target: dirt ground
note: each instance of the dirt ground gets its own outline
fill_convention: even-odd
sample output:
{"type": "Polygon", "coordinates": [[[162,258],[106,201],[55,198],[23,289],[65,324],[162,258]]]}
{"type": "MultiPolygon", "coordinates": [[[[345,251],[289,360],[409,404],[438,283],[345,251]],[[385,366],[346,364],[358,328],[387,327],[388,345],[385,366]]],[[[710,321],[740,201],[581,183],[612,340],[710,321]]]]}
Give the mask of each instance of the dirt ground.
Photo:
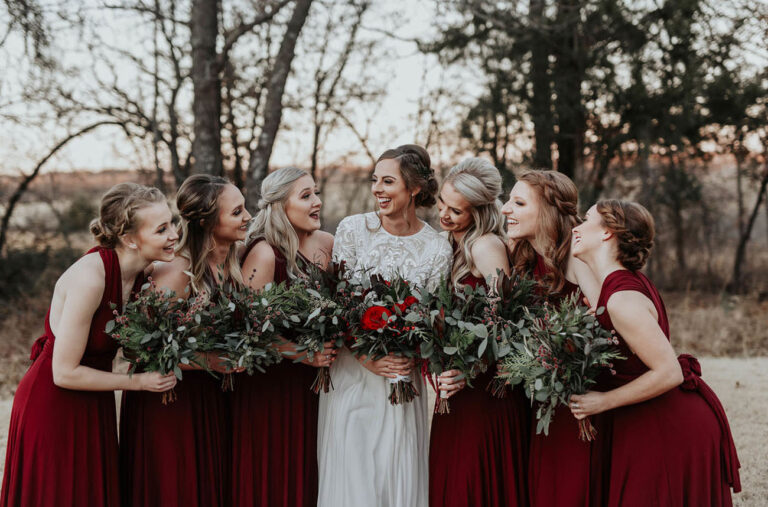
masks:
{"type": "MultiPolygon", "coordinates": [[[[739,453],[743,491],[734,497],[736,506],[762,507],[768,504],[768,357],[742,359],[730,358],[705,358],[701,359],[704,378],[717,393],[726,409],[739,453]]],[[[0,456],[5,456],[5,451],[12,399],[0,400],[0,456]]],[[[4,458],[0,462],[0,473],[4,464],[4,458]]]]}

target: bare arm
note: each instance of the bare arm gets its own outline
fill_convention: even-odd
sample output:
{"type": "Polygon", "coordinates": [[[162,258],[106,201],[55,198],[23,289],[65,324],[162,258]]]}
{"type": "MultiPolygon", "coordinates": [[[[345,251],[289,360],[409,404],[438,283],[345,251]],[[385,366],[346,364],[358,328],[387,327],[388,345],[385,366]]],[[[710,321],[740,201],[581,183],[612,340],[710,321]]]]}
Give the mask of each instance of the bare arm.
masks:
{"type": "Polygon", "coordinates": [[[588,300],[590,307],[594,307],[598,300],[600,294],[601,288],[600,284],[594,274],[587,265],[587,264],[571,255],[568,264],[568,278],[575,279],[576,284],[578,285],[582,293],[588,300]]]}
{"type": "Polygon", "coordinates": [[[147,373],[132,375],[114,373],[100,370],[80,364],[87,345],[92,318],[100,303],[105,288],[103,266],[100,271],[93,263],[85,263],[75,267],[67,280],[77,280],[77,285],[69,284],[57,328],[56,339],[53,350],[52,367],[53,381],[59,387],[76,390],[91,391],[132,390],[147,390],[159,392],[172,388],[176,382],[174,375],[162,376],[156,373],[147,373]]]}
{"type": "Polygon", "coordinates": [[[616,329],[632,350],[650,370],[623,386],[604,393],[590,392],[584,395],[571,397],[571,410],[578,419],[608,410],[645,401],[660,395],[681,384],[683,380],[682,372],[674,351],[658,324],[653,305],[643,294],[635,291],[622,291],[612,295],[607,304],[607,310],[616,329]],[[574,402],[578,405],[574,409],[574,402]]]}
{"type": "Polygon", "coordinates": [[[506,247],[500,238],[489,234],[480,238],[473,244],[471,252],[474,263],[476,268],[484,278],[492,277],[496,278],[498,270],[502,270],[505,274],[509,274],[510,270],[506,247]]]}

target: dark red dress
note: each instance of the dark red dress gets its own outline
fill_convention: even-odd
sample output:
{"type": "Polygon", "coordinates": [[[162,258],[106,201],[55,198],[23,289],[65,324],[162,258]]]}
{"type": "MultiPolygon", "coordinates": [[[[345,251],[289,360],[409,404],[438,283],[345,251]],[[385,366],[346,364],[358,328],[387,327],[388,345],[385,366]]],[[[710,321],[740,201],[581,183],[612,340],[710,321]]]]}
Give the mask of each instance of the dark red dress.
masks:
{"type": "MultiPolygon", "coordinates": [[[[15,395],[10,421],[5,468],[0,505],[6,506],[119,506],[118,475],[118,448],[114,392],[110,391],[84,391],[61,388],[53,384],[52,359],[55,337],[50,327],[50,309],[45,320],[45,334],[36,341],[31,354],[32,364],[20,383],[15,395]]],[[[97,247],[87,253],[98,252],[105,267],[105,289],[99,306],[93,316],[81,365],[109,372],[118,347],[117,342],[104,332],[107,322],[114,318],[111,303],[122,309],[122,284],[118,257],[115,250],[97,247]]]]}
{"type": "MultiPolygon", "coordinates": [[[[251,376],[244,373],[236,375],[232,401],[232,437],[233,443],[232,466],[233,473],[232,488],[233,506],[256,506],[307,507],[316,505],[318,486],[317,446],[318,397],[310,389],[317,373],[317,368],[294,362],[288,358],[276,365],[270,366],[264,374],[256,372],[251,376]]],[[[274,281],[278,283],[289,280],[285,258],[277,248],[273,248],[276,257],[274,281]]],[[[244,258],[256,242],[245,251],[244,258]]]]}
{"type": "MultiPolygon", "coordinates": [[[[526,477],[527,473],[530,410],[524,395],[520,389],[514,389],[503,398],[494,397],[485,390],[496,374],[495,366],[473,380],[473,388],[466,388],[450,398],[451,413],[447,414],[434,414],[431,427],[429,463],[429,491],[430,505],[436,507],[454,507],[477,506],[489,507],[528,506],[526,477]]],[[[486,284],[483,279],[469,274],[460,281],[474,287],[486,284]]]]}
{"type": "MultiPolygon", "coordinates": [[[[590,444],[580,440],[578,422],[566,407],[557,407],[547,435],[535,433],[536,422],[534,413],[532,420],[531,440],[528,477],[530,502],[531,506],[552,507],[584,506],[588,504],[590,468],[590,444]]],[[[538,256],[534,276],[538,280],[544,279],[548,271],[541,257],[538,256]]],[[[578,290],[578,286],[567,281],[561,297],[569,296],[578,290]]]]}
{"type": "Polygon", "coordinates": [[[162,394],[145,391],[127,391],[123,393],[120,423],[120,440],[121,494],[123,507],[164,507],[169,506],[202,507],[229,506],[229,458],[231,450],[228,406],[221,381],[206,371],[186,370],[175,388],[176,400],[166,405],[162,404],[162,394]]]}
{"type": "MultiPolygon", "coordinates": [[[[700,377],[701,371],[696,359],[688,355],[678,357],[685,379],[682,385],[647,401],[615,409],[594,417],[594,423],[598,431],[597,440],[593,443],[592,506],[731,506],[731,490],[740,491],[739,464],[726,415],[716,395],[700,377]]],[[[638,291],[652,301],[658,313],[658,323],[665,335],[669,338],[669,326],[663,301],[653,284],[641,273],[621,270],[611,273],[604,282],[597,305],[605,307],[612,294],[622,291],[638,291]]],[[[615,364],[616,375],[605,375],[598,381],[597,390],[607,391],[628,383],[649,370],[619,335],[621,354],[628,358],[615,364]]],[[[597,318],[604,328],[614,330],[609,313],[605,312],[597,318]]]]}

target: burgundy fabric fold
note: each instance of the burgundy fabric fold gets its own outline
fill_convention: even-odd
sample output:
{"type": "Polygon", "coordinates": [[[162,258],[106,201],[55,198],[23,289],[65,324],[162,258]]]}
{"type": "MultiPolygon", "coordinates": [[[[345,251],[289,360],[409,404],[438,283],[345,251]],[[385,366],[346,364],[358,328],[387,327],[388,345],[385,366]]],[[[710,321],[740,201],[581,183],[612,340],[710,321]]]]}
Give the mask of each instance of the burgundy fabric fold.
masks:
{"type": "MultiPolygon", "coordinates": [[[[18,386],[12,408],[0,505],[4,507],[80,505],[117,507],[119,503],[118,478],[118,449],[114,394],[110,391],[82,391],[60,388],[53,383],[52,354],[56,339],[49,324],[50,308],[45,319],[45,334],[36,340],[31,352],[32,364],[18,386]]],[[[93,316],[81,364],[107,371],[111,371],[111,362],[119,345],[105,331],[106,323],[113,318],[112,304],[122,307],[122,284],[118,257],[115,250],[97,247],[87,253],[98,253],[105,267],[105,286],[101,301],[93,316]]],[[[76,293],[70,293],[67,297],[76,297],[76,293]]]]}
{"type": "MultiPolygon", "coordinates": [[[[429,465],[429,505],[436,507],[460,507],[470,505],[481,505],[485,507],[528,506],[527,470],[530,423],[530,411],[527,401],[519,388],[514,389],[503,398],[496,398],[485,389],[495,376],[497,368],[493,367],[472,381],[473,387],[467,387],[450,398],[450,414],[433,414],[430,438],[429,465]]],[[[483,279],[469,274],[460,282],[475,287],[486,284],[483,279]]]]}

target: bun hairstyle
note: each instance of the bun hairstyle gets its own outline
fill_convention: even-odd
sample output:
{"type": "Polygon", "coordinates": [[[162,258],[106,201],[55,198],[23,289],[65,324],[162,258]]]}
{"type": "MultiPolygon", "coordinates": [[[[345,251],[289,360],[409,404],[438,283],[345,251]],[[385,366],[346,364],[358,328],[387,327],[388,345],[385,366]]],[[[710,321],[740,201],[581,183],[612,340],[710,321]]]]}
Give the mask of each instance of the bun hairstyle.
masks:
{"type": "MultiPolygon", "coordinates": [[[[560,294],[566,284],[565,273],[570,252],[571,236],[572,228],[580,223],[578,216],[578,189],[570,178],[559,172],[548,170],[546,171],[527,171],[518,177],[518,181],[523,181],[534,189],[540,200],[540,207],[536,234],[537,244],[544,246],[543,261],[549,272],[542,281],[554,296],[560,294]]],[[[514,241],[511,254],[514,269],[519,272],[532,272],[536,265],[537,254],[529,240],[514,241]]]]}
{"type": "Polygon", "coordinates": [[[618,250],[617,260],[628,270],[637,271],[643,268],[650,254],[653,244],[655,229],[653,217],[647,209],[638,203],[613,199],[611,200],[601,200],[596,204],[596,208],[602,219],[603,223],[608,230],[613,233],[617,240],[618,250]]]}
{"type": "Polygon", "coordinates": [[[263,239],[272,246],[277,248],[282,253],[286,260],[288,274],[292,278],[297,277],[300,271],[296,260],[299,247],[299,238],[286,214],[284,205],[290,195],[290,191],[296,181],[305,176],[310,176],[307,172],[295,167],[285,167],[270,173],[263,181],[261,185],[261,198],[258,204],[259,210],[254,219],[249,230],[247,243],[263,239]]]}
{"type": "Polygon", "coordinates": [[[166,202],[166,198],[157,188],[149,187],[134,183],[120,183],[109,189],[103,196],[101,200],[99,217],[91,221],[89,230],[101,247],[114,248],[119,244],[119,237],[124,234],[134,232],[139,226],[137,215],[138,211],[152,204],[166,202]]]}
{"type": "Polygon", "coordinates": [[[420,191],[414,198],[416,207],[430,207],[435,205],[438,186],[434,171],[431,167],[431,160],[427,152],[423,147],[411,143],[387,150],[378,158],[377,163],[383,160],[396,160],[399,164],[399,168],[407,189],[412,190],[418,187],[420,191]]]}
{"type": "MultiPolygon", "coordinates": [[[[218,222],[219,207],[218,199],[226,186],[231,184],[226,178],[205,174],[198,174],[189,177],[183,182],[177,193],[176,202],[181,219],[177,252],[189,260],[192,276],[190,282],[194,293],[211,292],[217,285],[217,278],[209,266],[208,259],[214,248],[213,231],[218,222]]],[[[237,283],[243,283],[234,243],[230,248],[223,266],[228,277],[237,283]]]]}
{"type": "Polygon", "coordinates": [[[450,183],[458,193],[462,195],[472,206],[470,210],[473,221],[463,238],[457,244],[452,234],[448,237],[455,253],[451,276],[452,283],[457,284],[465,276],[471,272],[475,266],[471,253],[472,246],[476,240],[487,234],[495,234],[501,238],[504,234],[503,221],[500,209],[502,204],[498,198],[502,190],[502,178],[497,168],[488,161],[480,158],[470,158],[464,160],[452,168],[447,175],[442,184],[450,183]]]}

